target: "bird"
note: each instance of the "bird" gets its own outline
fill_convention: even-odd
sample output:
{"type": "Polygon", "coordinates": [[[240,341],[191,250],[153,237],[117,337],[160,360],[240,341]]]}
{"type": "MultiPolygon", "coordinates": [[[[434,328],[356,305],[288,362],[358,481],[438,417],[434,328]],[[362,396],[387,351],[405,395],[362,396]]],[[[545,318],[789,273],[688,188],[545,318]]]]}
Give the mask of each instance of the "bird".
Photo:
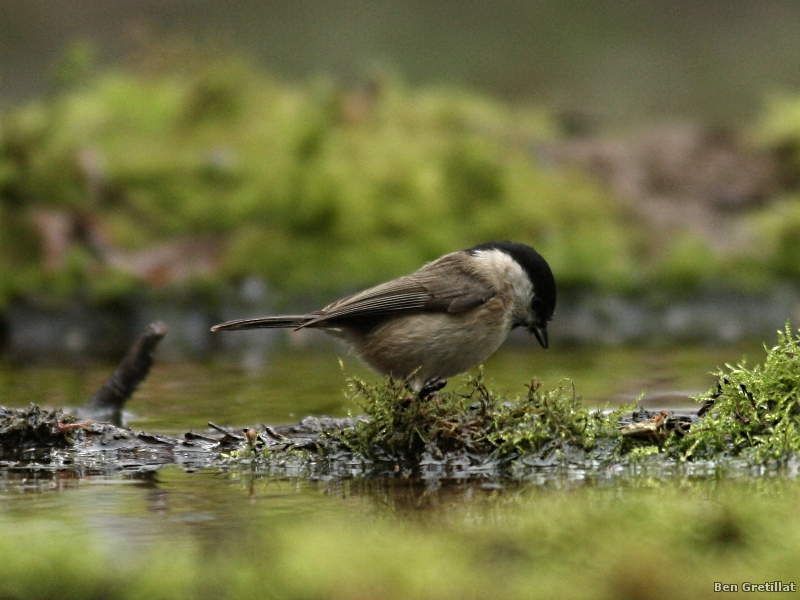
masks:
{"type": "Polygon", "coordinates": [[[215,325],[210,329],[214,332],[263,328],[319,329],[348,343],[368,366],[380,374],[404,381],[423,398],[445,386],[447,379],[482,363],[501,346],[513,328],[523,327],[533,334],[543,348],[548,349],[548,325],[554,314],[556,302],[556,283],[548,262],[533,248],[520,242],[492,241],[447,254],[426,264],[415,272],[342,298],[317,311],[303,314],[267,316],[234,320],[215,325]]]}

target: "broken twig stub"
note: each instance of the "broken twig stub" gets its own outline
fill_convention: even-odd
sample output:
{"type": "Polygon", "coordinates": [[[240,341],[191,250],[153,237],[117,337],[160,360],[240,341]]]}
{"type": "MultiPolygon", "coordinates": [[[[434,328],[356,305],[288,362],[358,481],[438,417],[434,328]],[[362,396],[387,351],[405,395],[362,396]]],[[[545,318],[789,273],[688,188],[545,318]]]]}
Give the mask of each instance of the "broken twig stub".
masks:
{"type": "Polygon", "coordinates": [[[123,406],[148,374],[153,363],[153,355],[157,346],[167,333],[167,326],[160,322],[150,324],[140,336],[106,382],[92,397],[81,410],[82,414],[120,425],[123,406]]]}

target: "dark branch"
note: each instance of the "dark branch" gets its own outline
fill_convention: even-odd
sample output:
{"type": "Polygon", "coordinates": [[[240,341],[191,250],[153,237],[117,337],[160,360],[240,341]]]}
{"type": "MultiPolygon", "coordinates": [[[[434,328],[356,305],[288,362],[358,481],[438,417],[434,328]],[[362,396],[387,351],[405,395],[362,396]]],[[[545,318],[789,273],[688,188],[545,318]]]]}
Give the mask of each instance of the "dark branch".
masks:
{"type": "Polygon", "coordinates": [[[121,414],[126,402],[148,374],[153,362],[153,354],[158,344],[167,332],[167,328],[161,321],[150,324],[133,345],[111,376],[86,404],[83,408],[84,412],[93,415],[97,418],[107,418],[116,423],[121,422],[121,414]]]}

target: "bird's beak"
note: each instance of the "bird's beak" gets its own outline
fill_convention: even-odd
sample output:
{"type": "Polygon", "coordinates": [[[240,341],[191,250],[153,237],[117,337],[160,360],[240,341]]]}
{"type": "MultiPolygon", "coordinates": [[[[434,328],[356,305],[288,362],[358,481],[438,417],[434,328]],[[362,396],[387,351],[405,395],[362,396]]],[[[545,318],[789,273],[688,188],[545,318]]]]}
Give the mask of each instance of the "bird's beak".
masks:
{"type": "Polygon", "coordinates": [[[530,332],[533,333],[537,340],[544,349],[548,349],[548,334],[547,330],[546,325],[539,326],[537,325],[532,325],[529,329],[530,332]]]}

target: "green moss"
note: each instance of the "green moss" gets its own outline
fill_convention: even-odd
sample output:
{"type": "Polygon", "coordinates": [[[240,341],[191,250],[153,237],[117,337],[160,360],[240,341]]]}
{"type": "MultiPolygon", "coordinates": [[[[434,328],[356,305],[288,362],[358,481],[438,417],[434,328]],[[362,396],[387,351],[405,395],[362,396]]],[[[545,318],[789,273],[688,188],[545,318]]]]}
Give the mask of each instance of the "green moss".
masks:
{"type": "Polygon", "coordinates": [[[155,563],[150,563],[142,557],[128,556],[123,567],[108,560],[108,553],[86,533],[86,526],[79,527],[74,523],[41,519],[16,522],[3,519],[0,537],[0,554],[4,566],[0,573],[0,598],[60,598],[82,600],[113,598],[175,598],[196,597],[195,586],[200,575],[197,569],[197,558],[191,548],[173,548],[173,552],[152,552],[155,563]]]}
{"type": "MultiPolygon", "coordinates": [[[[122,562],[92,518],[59,514],[58,520],[22,515],[0,518],[0,596],[6,598],[135,599],[245,598],[250,597],[354,599],[373,598],[553,598],[616,599],[707,598],[715,582],[796,582],[796,566],[800,558],[800,527],[795,516],[800,495],[794,481],[700,482],[687,478],[671,483],[643,477],[629,486],[562,490],[507,490],[502,499],[476,487],[456,496],[430,491],[411,496],[407,510],[385,504],[402,494],[366,496],[348,494],[349,487],[329,495],[324,508],[311,512],[305,504],[298,515],[264,501],[263,490],[275,488],[276,481],[251,481],[257,492],[242,526],[227,532],[170,528],[157,543],[139,539],[125,548],[122,562]]],[[[167,489],[173,520],[182,517],[181,505],[167,489]]],[[[248,493],[233,485],[229,491],[232,495],[248,493]]]]}
{"type": "MultiPolygon", "coordinates": [[[[346,89],[326,78],[293,85],[267,77],[246,60],[163,43],[135,60],[142,67],[95,68],[89,47],[79,43],[66,53],[60,72],[61,90],[49,98],[4,111],[0,119],[0,205],[28,215],[42,207],[70,214],[90,214],[111,247],[132,252],[175,237],[214,236],[227,247],[218,276],[226,280],[257,273],[282,291],[336,293],[405,273],[444,253],[493,239],[513,239],[532,244],[548,258],[561,287],[592,287],[632,293],[658,285],[688,288],[713,282],[752,288],[776,277],[798,280],[793,219],[782,219],[784,208],[767,208],[761,225],[769,252],[760,244],[746,245],[735,255],[716,255],[703,239],[674,237],[635,219],[598,181],[568,169],[555,168],[536,150],[556,136],[557,123],[545,109],[503,103],[460,90],[439,87],[409,88],[397,77],[377,73],[360,89],[346,89]]],[[[771,105],[762,127],[764,142],[773,145],[795,138],[794,100],[771,105]]],[[[0,262],[43,271],[39,277],[28,277],[24,293],[48,291],[34,284],[48,279],[38,254],[19,260],[0,255],[0,262]]],[[[33,238],[30,220],[0,223],[3,238],[33,238]]],[[[67,277],[65,290],[77,294],[81,278],[67,277]]],[[[92,277],[103,277],[103,267],[86,263],[92,277]]],[[[0,254],[11,253],[10,244],[0,244],[0,254]]]]}
{"type": "Polygon", "coordinates": [[[764,364],[749,369],[744,362],[734,367],[729,365],[726,370],[717,373],[718,383],[714,388],[696,398],[699,402],[708,403],[710,407],[699,423],[693,426],[686,436],[674,441],[682,456],[703,458],[730,455],[745,455],[760,463],[769,460],[784,461],[800,452],[800,335],[794,336],[787,322],[785,330],[778,333],[778,345],[768,350],[764,364]]]}
{"type": "Polygon", "coordinates": [[[783,278],[790,280],[796,280],[800,279],[800,229],[800,195],[795,194],[783,197],[769,210],[762,211],[757,215],[755,222],[762,250],[762,261],[773,266],[774,271],[783,278]]]}
{"type": "Polygon", "coordinates": [[[794,162],[795,170],[800,168],[800,99],[796,95],[778,94],[767,98],[761,115],[754,129],[754,136],[762,143],[770,147],[782,149],[785,154],[784,158],[794,162]]]}
{"type": "Polygon", "coordinates": [[[665,254],[660,265],[659,272],[663,274],[663,282],[674,287],[681,288],[692,287],[702,283],[706,283],[718,275],[719,264],[721,260],[700,237],[694,234],[685,233],[673,240],[665,254]]]}
{"type": "MultiPolygon", "coordinates": [[[[490,239],[511,238],[534,244],[559,265],[560,283],[627,287],[636,263],[625,221],[601,187],[578,175],[553,172],[537,164],[529,150],[531,143],[551,138],[556,127],[545,111],[528,107],[513,107],[454,89],[410,89],[397,79],[379,75],[363,90],[348,91],[326,79],[293,86],[266,77],[241,58],[203,56],[187,63],[188,54],[165,52],[138,62],[151,67],[93,72],[83,66],[86,53],[77,45],[66,59],[73,84],[51,98],[5,111],[0,129],[0,203],[92,214],[112,245],[130,251],[179,235],[219,235],[229,243],[220,276],[229,279],[256,272],[280,289],[298,293],[314,286],[331,292],[371,283],[415,269],[425,260],[490,239]]],[[[31,223],[16,223],[15,230],[30,237],[31,223]]],[[[42,268],[34,256],[29,264],[42,268]]]]}
{"type": "Polygon", "coordinates": [[[800,335],[793,336],[787,322],[785,331],[779,333],[777,346],[768,350],[764,365],[749,369],[743,364],[718,372],[718,385],[696,399],[707,404],[703,416],[694,422],[667,428],[667,419],[655,415],[653,436],[620,437],[620,419],[635,406],[624,406],[612,412],[590,411],[585,408],[571,385],[562,385],[546,392],[534,380],[525,395],[512,399],[498,396],[484,384],[482,371],[477,377],[468,376],[463,390],[436,393],[421,402],[404,383],[386,380],[372,385],[348,376],[349,399],[361,408],[367,418],[334,434],[351,450],[376,460],[395,460],[416,463],[425,451],[440,457],[449,452],[467,452],[496,459],[534,454],[541,456],[570,447],[589,452],[600,439],[604,440],[603,457],[620,461],[639,461],[651,455],[681,459],[722,459],[741,456],[757,464],[787,460],[800,454],[800,335]]]}
{"type": "Polygon", "coordinates": [[[356,403],[364,412],[366,419],[357,419],[353,427],[338,431],[334,434],[351,450],[370,458],[417,462],[425,451],[440,456],[450,452],[467,452],[486,457],[498,458],[535,453],[546,455],[570,445],[585,450],[590,450],[598,437],[618,438],[617,423],[622,412],[631,408],[627,406],[607,414],[602,411],[589,411],[582,404],[569,381],[552,390],[544,390],[536,380],[527,385],[527,394],[516,398],[501,397],[486,387],[482,369],[477,376],[467,376],[462,390],[435,393],[421,401],[405,383],[386,379],[372,385],[350,375],[347,379],[350,401],[356,403]]]}

